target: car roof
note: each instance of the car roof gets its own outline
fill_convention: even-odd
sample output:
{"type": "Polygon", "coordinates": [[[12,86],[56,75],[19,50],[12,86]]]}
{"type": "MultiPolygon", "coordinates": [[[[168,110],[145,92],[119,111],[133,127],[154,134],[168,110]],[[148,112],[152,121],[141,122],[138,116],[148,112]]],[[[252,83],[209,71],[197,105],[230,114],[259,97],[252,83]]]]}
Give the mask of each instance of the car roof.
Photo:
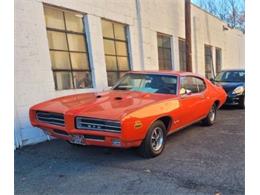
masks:
{"type": "Polygon", "coordinates": [[[148,70],[144,71],[130,71],[129,73],[145,74],[158,74],[169,75],[184,76],[191,76],[204,77],[200,75],[195,73],[189,72],[178,71],[168,70],[158,70],[160,71],[156,70],[158,71],[152,70],[148,70]]]}

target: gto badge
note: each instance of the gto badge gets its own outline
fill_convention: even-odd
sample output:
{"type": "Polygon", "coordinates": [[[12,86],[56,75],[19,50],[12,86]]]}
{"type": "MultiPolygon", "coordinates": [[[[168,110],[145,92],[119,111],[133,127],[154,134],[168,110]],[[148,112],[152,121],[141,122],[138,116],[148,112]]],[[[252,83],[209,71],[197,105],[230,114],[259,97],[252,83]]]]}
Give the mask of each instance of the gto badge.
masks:
{"type": "Polygon", "coordinates": [[[142,127],[143,125],[141,121],[135,121],[134,128],[136,128],[137,129],[142,127]]]}

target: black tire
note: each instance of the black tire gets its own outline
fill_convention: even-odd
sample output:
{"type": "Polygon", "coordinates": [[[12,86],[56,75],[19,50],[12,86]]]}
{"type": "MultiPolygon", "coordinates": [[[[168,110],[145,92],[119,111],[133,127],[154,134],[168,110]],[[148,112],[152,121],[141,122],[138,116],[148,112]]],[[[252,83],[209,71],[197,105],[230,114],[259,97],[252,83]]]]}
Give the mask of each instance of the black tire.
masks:
{"type": "Polygon", "coordinates": [[[239,103],[239,107],[240,109],[244,109],[245,107],[245,96],[243,96],[242,98],[241,96],[239,103]]]}
{"type": "Polygon", "coordinates": [[[145,138],[142,143],[139,147],[138,150],[139,154],[146,158],[152,158],[157,156],[161,154],[164,149],[166,140],[166,128],[163,122],[159,120],[155,122],[150,126],[150,127],[145,138]],[[156,136],[154,135],[158,135],[158,140],[157,140],[156,136]],[[156,133],[157,131],[158,133],[158,134],[156,133]]]}
{"type": "Polygon", "coordinates": [[[202,119],[202,125],[206,126],[210,126],[214,124],[216,119],[217,107],[217,106],[215,103],[211,108],[206,118],[202,119]]]}

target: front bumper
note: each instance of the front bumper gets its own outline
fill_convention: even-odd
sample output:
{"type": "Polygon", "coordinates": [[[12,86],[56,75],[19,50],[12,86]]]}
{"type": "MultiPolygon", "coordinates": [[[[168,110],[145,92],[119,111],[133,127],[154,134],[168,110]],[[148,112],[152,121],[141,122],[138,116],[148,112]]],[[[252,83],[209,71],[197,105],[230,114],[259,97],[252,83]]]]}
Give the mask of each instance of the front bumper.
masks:
{"type": "Polygon", "coordinates": [[[83,145],[89,145],[100,146],[109,147],[126,148],[137,147],[141,145],[142,140],[132,141],[123,140],[121,137],[121,134],[117,133],[102,132],[83,130],[74,130],[69,132],[63,129],[51,128],[49,128],[38,126],[40,128],[47,134],[55,138],[61,139],[66,141],[73,142],[74,137],[77,136],[83,137],[80,144],[83,145]]]}
{"type": "Polygon", "coordinates": [[[241,101],[242,103],[244,99],[244,95],[240,95],[228,94],[228,96],[226,100],[225,105],[237,105],[241,104],[241,101]]]}

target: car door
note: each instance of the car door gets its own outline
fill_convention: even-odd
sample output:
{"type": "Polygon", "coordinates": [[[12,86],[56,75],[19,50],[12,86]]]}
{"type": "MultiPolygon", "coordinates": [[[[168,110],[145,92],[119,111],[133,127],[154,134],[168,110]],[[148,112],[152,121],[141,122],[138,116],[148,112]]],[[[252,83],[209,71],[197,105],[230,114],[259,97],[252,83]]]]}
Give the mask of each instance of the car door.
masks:
{"type": "Polygon", "coordinates": [[[180,86],[179,97],[180,107],[178,111],[178,115],[176,125],[175,127],[178,128],[186,126],[194,122],[198,117],[199,112],[197,110],[200,106],[203,97],[201,93],[199,93],[198,86],[198,84],[196,78],[192,76],[183,76],[181,77],[180,78],[180,86]],[[185,90],[185,94],[181,92],[185,90]]]}
{"type": "Polygon", "coordinates": [[[207,86],[205,81],[204,80],[204,79],[198,77],[194,77],[194,82],[198,83],[197,84],[198,92],[196,93],[197,97],[197,101],[194,115],[195,119],[193,120],[198,120],[205,116],[208,113],[209,109],[211,106],[209,108],[209,100],[207,92],[207,86]]]}

